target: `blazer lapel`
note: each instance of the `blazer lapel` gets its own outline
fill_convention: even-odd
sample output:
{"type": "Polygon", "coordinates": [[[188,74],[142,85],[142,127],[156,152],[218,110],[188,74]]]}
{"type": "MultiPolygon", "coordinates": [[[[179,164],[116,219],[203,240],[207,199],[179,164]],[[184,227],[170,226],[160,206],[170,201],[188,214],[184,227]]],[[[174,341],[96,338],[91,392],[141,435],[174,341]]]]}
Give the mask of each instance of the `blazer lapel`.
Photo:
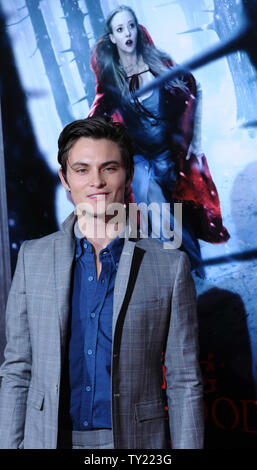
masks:
{"type": "Polygon", "coordinates": [[[66,336],[68,319],[71,305],[70,300],[73,262],[75,251],[75,243],[73,233],[74,216],[70,217],[62,224],[63,231],[58,238],[55,239],[54,248],[55,281],[56,297],[60,325],[61,339],[61,344],[64,345],[66,336]]]}
{"type": "Polygon", "coordinates": [[[132,293],[138,270],[144,253],[145,251],[136,246],[136,242],[126,239],[125,241],[123,250],[121,255],[118,269],[116,277],[114,290],[113,309],[113,320],[112,324],[113,338],[115,330],[117,321],[125,299],[126,293],[130,297],[132,293]],[[131,275],[133,272],[135,275],[135,279],[131,279],[131,275]],[[127,292],[129,287],[132,289],[130,293],[127,292]],[[137,261],[133,260],[133,256],[135,257],[136,254],[137,261]],[[129,280],[131,285],[129,286],[129,280]]]}

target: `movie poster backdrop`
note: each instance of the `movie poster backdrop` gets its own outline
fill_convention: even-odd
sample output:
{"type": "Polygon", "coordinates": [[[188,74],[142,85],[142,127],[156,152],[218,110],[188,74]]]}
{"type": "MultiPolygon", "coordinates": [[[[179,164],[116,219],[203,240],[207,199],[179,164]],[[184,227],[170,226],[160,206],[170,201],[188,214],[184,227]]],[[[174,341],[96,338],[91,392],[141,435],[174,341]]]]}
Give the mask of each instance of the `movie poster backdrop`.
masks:
{"type": "MultiPolygon", "coordinates": [[[[11,272],[14,272],[19,248],[23,240],[44,236],[58,229],[65,218],[74,208],[58,178],[57,149],[58,136],[63,127],[72,120],[87,117],[95,95],[95,77],[89,65],[91,50],[97,38],[103,33],[106,15],[120,4],[125,4],[133,8],[141,24],[146,27],[157,46],[170,54],[178,64],[228,37],[242,21],[242,4],[236,0],[179,0],[175,1],[149,0],[0,0],[0,30],[1,52],[0,85],[6,181],[6,201],[1,200],[1,208],[8,204],[8,234],[10,241],[11,272]]],[[[257,422],[257,330],[257,258],[257,195],[256,126],[257,88],[256,71],[245,52],[239,51],[194,71],[194,76],[201,85],[203,98],[202,109],[202,149],[206,155],[211,173],[219,193],[224,224],[230,233],[230,240],[224,244],[215,245],[200,241],[205,271],[205,279],[195,279],[197,287],[200,340],[200,359],[204,381],[204,395],[207,448],[248,448],[256,446],[257,422]]],[[[1,337],[1,360],[5,340],[2,326],[1,337]]],[[[3,326],[4,311],[0,319],[3,326]]]]}

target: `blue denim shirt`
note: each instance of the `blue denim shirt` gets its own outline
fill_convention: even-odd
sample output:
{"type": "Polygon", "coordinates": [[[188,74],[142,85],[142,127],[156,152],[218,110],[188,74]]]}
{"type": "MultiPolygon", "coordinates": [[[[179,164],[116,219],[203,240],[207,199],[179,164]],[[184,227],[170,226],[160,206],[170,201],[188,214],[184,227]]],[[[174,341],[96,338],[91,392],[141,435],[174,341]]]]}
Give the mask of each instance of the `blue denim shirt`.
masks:
{"type": "Polygon", "coordinates": [[[123,238],[118,237],[100,252],[99,256],[102,266],[100,275],[97,280],[96,266],[92,246],[85,238],[76,238],[76,258],[73,281],[72,306],[71,333],[69,344],[69,369],[70,391],[70,413],[73,430],[84,431],[88,430],[112,427],[111,410],[111,363],[112,341],[113,293],[116,274],[124,242],[123,238]]]}

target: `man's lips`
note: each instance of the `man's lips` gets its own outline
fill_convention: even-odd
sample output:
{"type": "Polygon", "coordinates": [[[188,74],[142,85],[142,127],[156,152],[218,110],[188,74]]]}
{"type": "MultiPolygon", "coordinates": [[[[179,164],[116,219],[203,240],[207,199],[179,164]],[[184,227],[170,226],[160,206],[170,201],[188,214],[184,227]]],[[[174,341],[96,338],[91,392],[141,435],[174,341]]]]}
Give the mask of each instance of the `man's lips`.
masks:
{"type": "Polygon", "coordinates": [[[103,192],[105,193],[93,193],[89,195],[87,195],[88,198],[93,199],[103,199],[107,196],[108,196],[109,193],[103,192]]]}

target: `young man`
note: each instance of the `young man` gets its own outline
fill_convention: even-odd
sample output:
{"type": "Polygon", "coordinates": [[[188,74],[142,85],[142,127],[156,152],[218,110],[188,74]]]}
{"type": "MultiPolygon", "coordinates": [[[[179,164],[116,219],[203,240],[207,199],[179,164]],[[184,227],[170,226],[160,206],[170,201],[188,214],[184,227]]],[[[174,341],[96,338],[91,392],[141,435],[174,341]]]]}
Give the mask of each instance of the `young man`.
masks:
{"type": "Polygon", "coordinates": [[[21,247],[7,306],[7,343],[4,363],[1,368],[2,383],[0,395],[0,448],[99,448],[156,449],[169,448],[171,439],[173,448],[201,448],[203,444],[203,413],[201,376],[198,361],[197,319],[194,287],[187,256],[179,250],[165,250],[160,242],[152,239],[124,239],[125,227],[117,222],[109,208],[114,204],[124,205],[124,197],[133,175],[133,156],[131,143],[124,126],[103,118],[89,118],[71,123],[61,132],[59,144],[60,181],[70,193],[77,210],[63,224],[60,231],[38,240],[25,241],[21,247]],[[163,364],[165,368],[165,389],[163,385],[163,364]]]}

